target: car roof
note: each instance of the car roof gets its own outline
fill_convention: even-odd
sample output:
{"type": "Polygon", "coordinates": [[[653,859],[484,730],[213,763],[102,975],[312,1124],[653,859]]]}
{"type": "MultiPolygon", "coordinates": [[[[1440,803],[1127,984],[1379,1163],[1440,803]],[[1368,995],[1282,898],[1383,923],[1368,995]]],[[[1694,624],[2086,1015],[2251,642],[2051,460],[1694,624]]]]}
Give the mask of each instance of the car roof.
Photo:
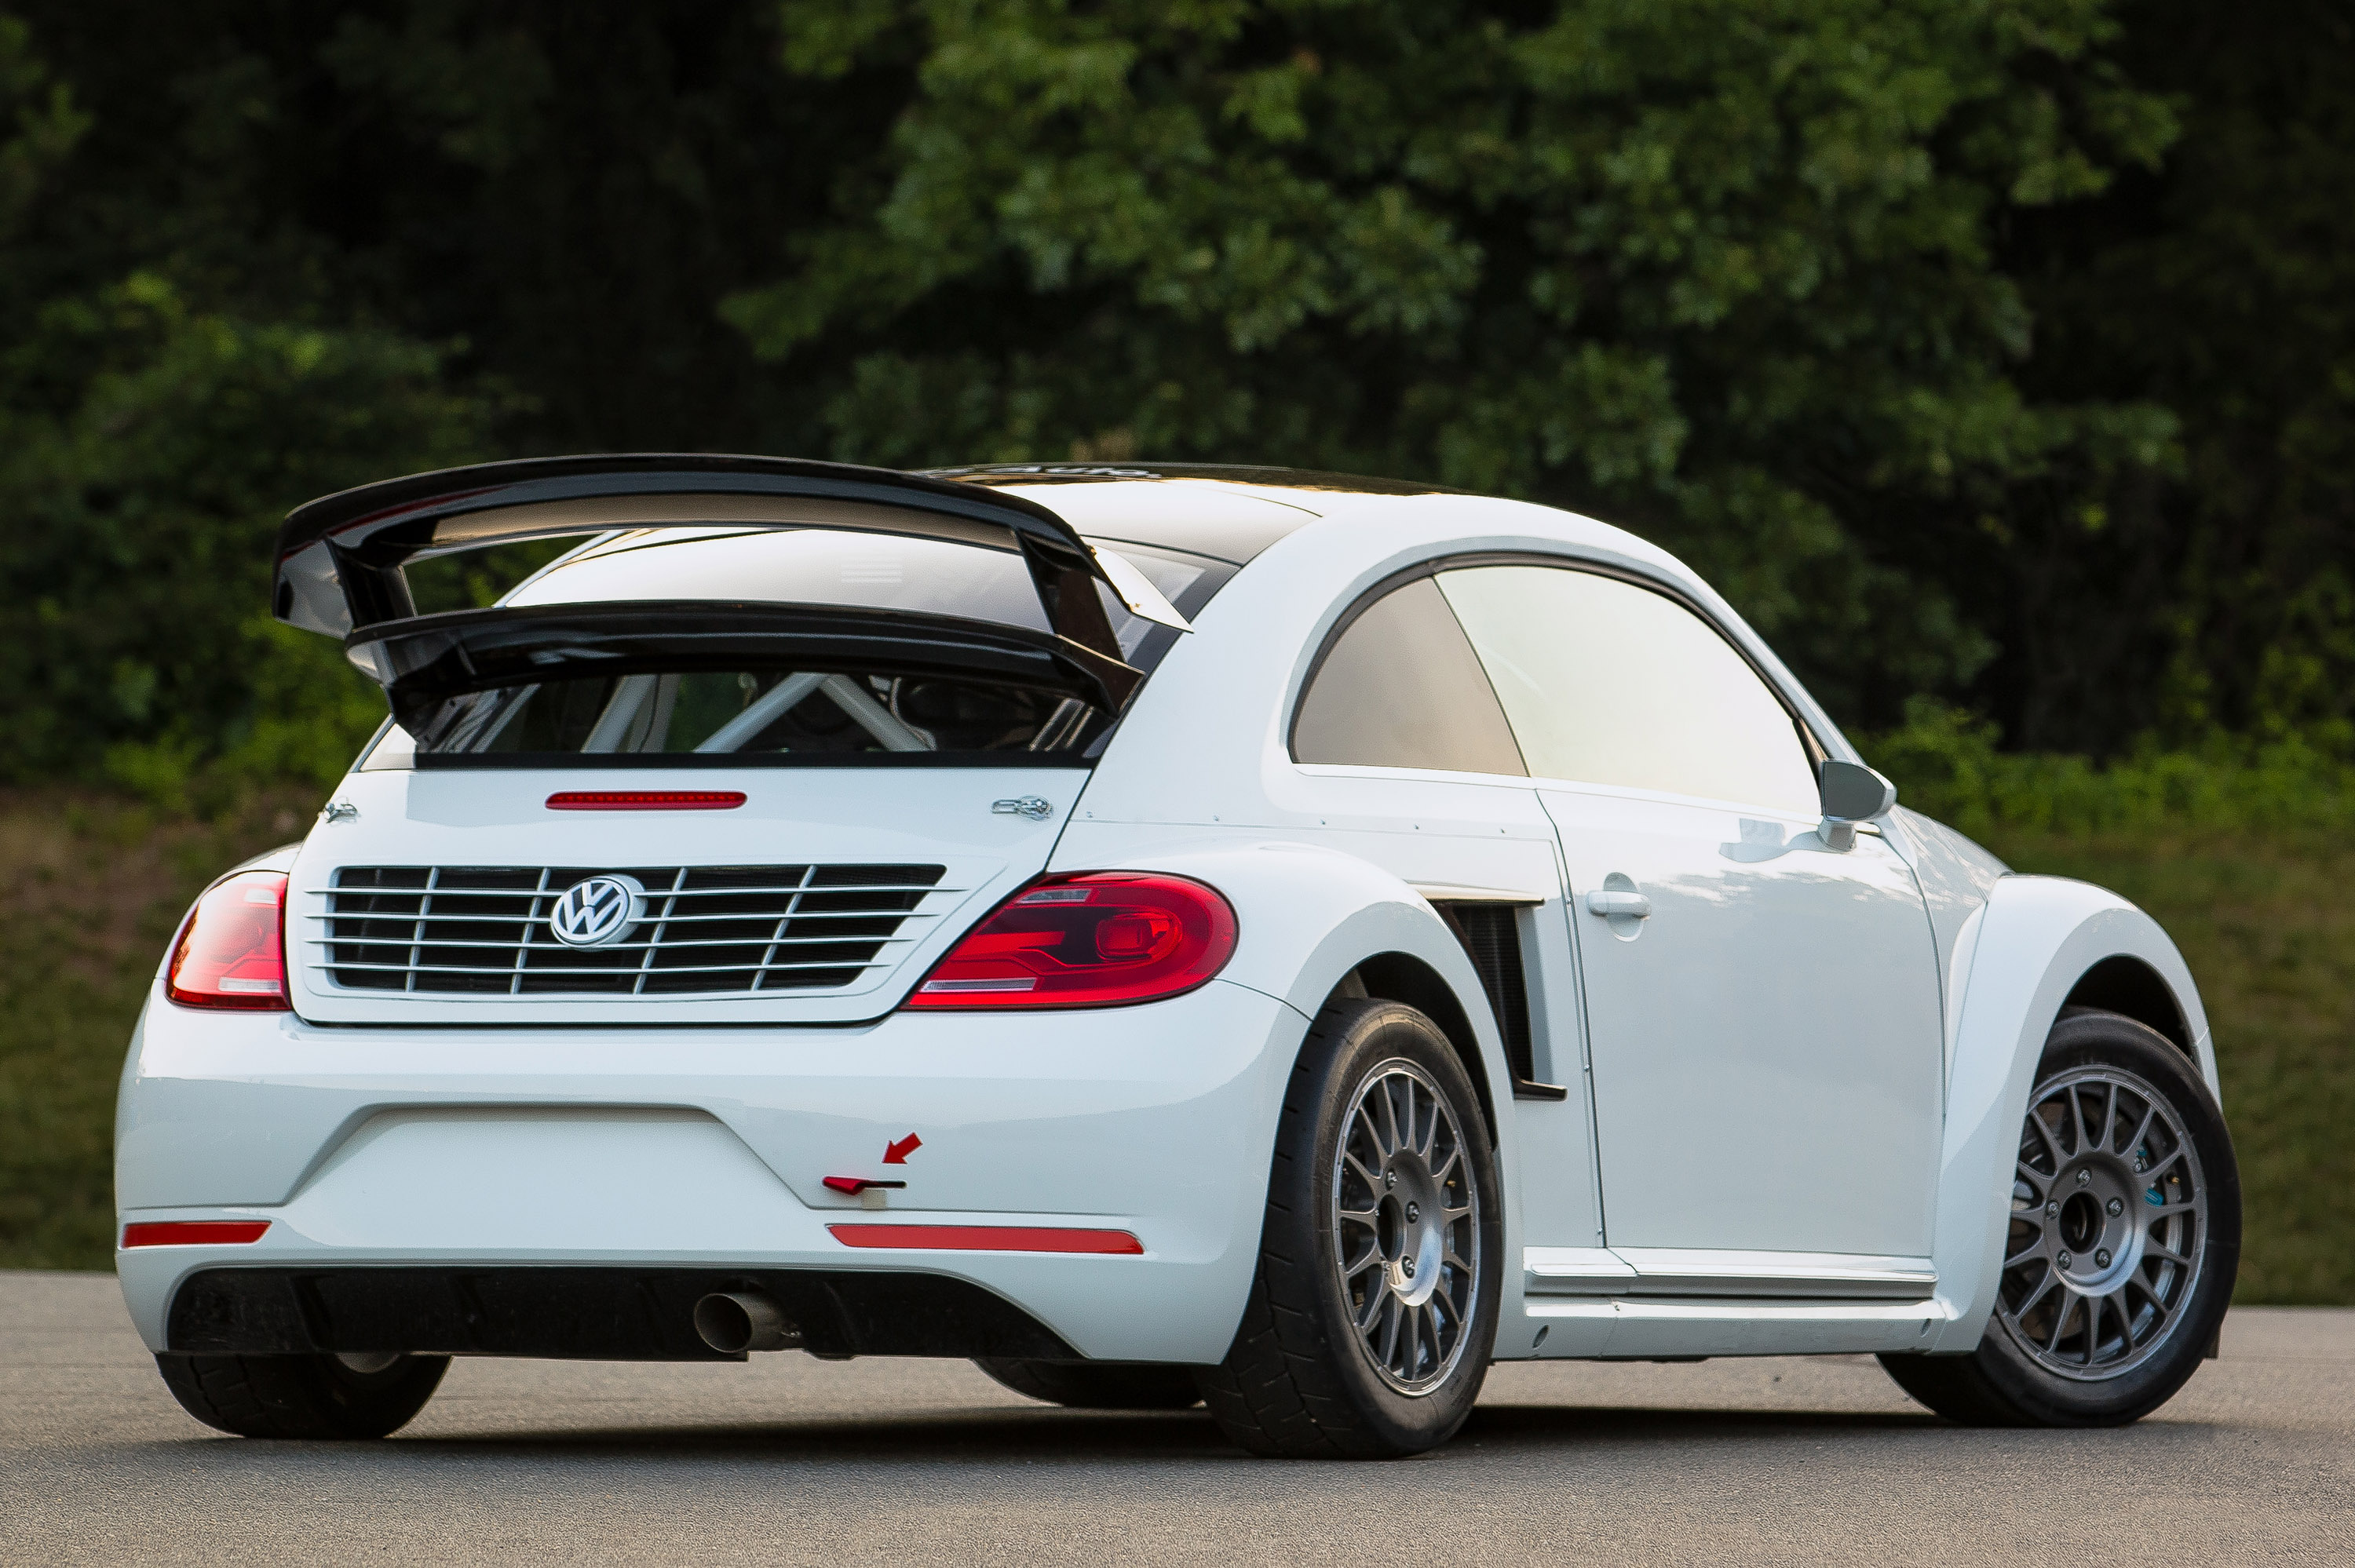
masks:
{"type": "Polygon", "coordinates": [[[1299,528],[1331,514],[1348,497],[1461,496],[1464,493],[1425,483],[1290,468],[1230,464],[1137,462],[1119,464],[1000,464],[924,471],[925,475],[1013,492],[1045,505],[1090,537],[1209,556],[1240,567],[1299,528]]]}

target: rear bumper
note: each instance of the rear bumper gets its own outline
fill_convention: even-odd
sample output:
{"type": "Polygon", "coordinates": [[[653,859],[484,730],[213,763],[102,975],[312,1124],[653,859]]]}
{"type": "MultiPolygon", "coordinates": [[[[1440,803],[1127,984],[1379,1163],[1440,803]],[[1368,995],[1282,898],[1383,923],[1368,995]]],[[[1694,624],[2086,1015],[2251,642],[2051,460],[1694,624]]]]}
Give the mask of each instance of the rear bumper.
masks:
{"type": "Polygon", "coordinates": [[[270,1299],[319,1347],[336,1349],[370,1297],[408,1305],[366,1322],[414,1321],[413,1341],[368,1348],[520,1354],[670,1354],[683,1349],[674,1296],[718,1278],[762,1278],[780,1301],[803,1300],[810,1347],[834,1353],[1056,1353],[1134,1361],[1217,1361],[1231,1339],[1253,1273],[1278,1098],[1306,1022],[1279,1001],[1216,981],[1188,996],[1142,1007],[1070,1013],[903,1014],[849,1028],[625,1030],[374,1029],[308,1026],[285,1015],[210,1014],[152,999],[127,1067],[118,1113],[117,1192],[122,1221],[268,1219],[271,1227],[251,1245],[140,1246],[117,1252],[118,1273],[135,1323],[151,1349],[197,1349],[179,1302],[270,1299]],[[830,1225],[1117,1229],[1138,1238],[1141,1254],[1097,1255],[846,1245],[830,1225]],[[880,1212],[822,1184],[827,1175],[904,1181],[880,1212]],[[206,1270],[248,1275],[237,1288],[190,1282],[206,1270]],[[510,1327],[469,1341],[468,1318],[510,1327]],[[1009,1309],[970,1308],[972,1291],[1009,1309]]]}

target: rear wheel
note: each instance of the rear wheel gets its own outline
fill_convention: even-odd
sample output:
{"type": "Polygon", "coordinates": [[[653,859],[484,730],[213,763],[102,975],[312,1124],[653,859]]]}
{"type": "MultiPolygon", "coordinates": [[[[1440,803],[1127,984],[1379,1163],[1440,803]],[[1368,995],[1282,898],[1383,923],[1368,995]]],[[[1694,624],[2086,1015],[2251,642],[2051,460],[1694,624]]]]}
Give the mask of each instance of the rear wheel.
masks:
{"type": "Polygon", "coordinates": [[[1966,1357],[1883,1356],[1882,1364],[1907,1393],[1945,1417],[1972,1425],[2084,1426],[2131,1423],[2172,1397],[2196,1369],[2224,1318],[2237,1269],[2241,1218],[2236,1161],[2220,1110],[2186,1058],[2154,1030],[2114,1013],[2080,1009],[2063,1016],[2051,1034],[2021,1131],[1997,1307],[1978,1350],[1966,1357]]]}
{"type": "Polygon", "coordinates": [[[1110,1410],[1183,1410],[1201,1403],[1189,1369],[1180,1366],[1126,1363],[1074,1362],[1001,1358],[975,1358],[975,1365],[1000,1384],[1028,1397],[1071,1408],[1110,1410]]]}
{"type": "Polygon", "coordinates": [[[1501,1241],[1494,1158],[1475,1091],[1451,1045],[1425,1015],[1399,1002],[1348,998],[1327,1006],[1311,1030],[1292,1075],[1278,1128],[1258,1271],[1236,1340],[1221,1365],[1196,1372],[1206,1402],[1230,1438],[1257,1454],[1290,1457],[1391,1457],[1427,1450],[1452,1436],[1469,1413],[1490,1361],[1497,1311],[1501,1241]]]}
{"type": "Polygon", "coordinates": [[[199,1421],[221,1431],[250,1437],[318,1439],[372,1439],[385,1436],[410,1420],[433,1394],[450,1362],[447,1356],[390,1355],[284,1355],[213,1356],[163,1353],[155,1357],[165,1383],[186,1411],[199,1421]]]}

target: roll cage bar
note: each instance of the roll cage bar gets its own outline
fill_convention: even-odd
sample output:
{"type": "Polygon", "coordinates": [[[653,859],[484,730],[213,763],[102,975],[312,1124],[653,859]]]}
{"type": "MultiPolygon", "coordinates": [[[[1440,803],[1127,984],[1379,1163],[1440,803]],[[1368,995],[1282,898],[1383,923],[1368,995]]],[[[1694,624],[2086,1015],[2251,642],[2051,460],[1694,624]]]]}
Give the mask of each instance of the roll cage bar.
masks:
{"type": "MultiPolygon", "coordinates": [[[[584,674],[623,678],[694,670],[738,671],[758,662],[811,673],[803,695],[832,676],[884,668],[913,674],[1013,683],[1062,692],[1113,713],[1125,691],[1109,661],[1079,653],[1059,635],[932,614],[758,603],[645,600],[619,603],[471,610],[432,615],[361,629],[346,639],[349,657],[382,685],[402,726],[421,740],[439,730],[451,698],[584,674]]],[[[859,717],[852,690],[837,680],[830,688],[853,718],[859,717]]],[[[763,701],[783,711],[773,692],[763,701]]]]}

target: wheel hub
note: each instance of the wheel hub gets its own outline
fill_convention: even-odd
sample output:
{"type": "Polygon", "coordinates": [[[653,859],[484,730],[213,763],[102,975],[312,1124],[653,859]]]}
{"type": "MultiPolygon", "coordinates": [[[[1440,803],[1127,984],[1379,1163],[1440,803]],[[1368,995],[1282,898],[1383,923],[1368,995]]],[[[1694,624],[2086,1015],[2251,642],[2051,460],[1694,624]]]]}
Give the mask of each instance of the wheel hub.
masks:
{"type": "Polygon", "coordinates": [[[1372,1068],[1352,1094],[1337,1150],[1332,1182],[1334,1256],[1344,1304],[1361,1348],[1386,1383],[1410,1395],[1429,1393],[1443,1383],[1459,1361],[1476,1306],[1480,1244],[1476,1190],[1471,1179],[1455,1111],[1431,1076],[1413,1063],[1395,1058],[1372,1068]]]}
{"type": "Polygon", "coordinates": [[[2017,1344],[2040,1365],[2073,1379],[2096,1380],[2118,1376],[2147,1361],[2172,1333],[2195,1287],[2205,1235],[2208,1194],[2194,1150],[2179,1116],[2148,1084],[2122,1069],[2098,1066],[2074,1069],[2040,1086],[2023,1126],[1997,1316],[2017,1344]]]}

